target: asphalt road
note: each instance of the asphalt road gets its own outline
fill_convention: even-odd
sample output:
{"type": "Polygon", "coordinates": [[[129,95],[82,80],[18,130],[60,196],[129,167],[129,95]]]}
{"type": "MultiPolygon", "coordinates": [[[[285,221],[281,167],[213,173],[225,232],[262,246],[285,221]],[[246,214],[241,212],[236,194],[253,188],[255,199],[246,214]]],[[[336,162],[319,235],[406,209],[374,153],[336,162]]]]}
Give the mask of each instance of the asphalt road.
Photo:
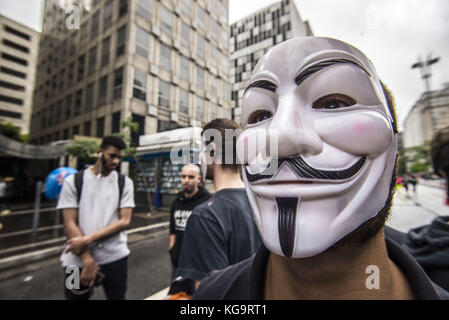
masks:
{"type": "MultiPolygon", "coordinates": [[[[144,299],[166,287],[169,285],[171,269],[170,261],[167,249],[168,245],[168,229],[152,234],[152,238],[133,243],[129,246],[131,251],[128,262],[128,282],[127,299],[136,300],[144,299]]],[[[60,300],[65,299],[63,291],[64,287],[64,270],[61,268],[58,257],[47,259],[34,264],[28,267],[28,271],[12,278],[0,281],[0,300],[10,299],[13,300],[60,300]]],[[[91,300],[105,299],[102,288],[97,288],[91,300]]]]}

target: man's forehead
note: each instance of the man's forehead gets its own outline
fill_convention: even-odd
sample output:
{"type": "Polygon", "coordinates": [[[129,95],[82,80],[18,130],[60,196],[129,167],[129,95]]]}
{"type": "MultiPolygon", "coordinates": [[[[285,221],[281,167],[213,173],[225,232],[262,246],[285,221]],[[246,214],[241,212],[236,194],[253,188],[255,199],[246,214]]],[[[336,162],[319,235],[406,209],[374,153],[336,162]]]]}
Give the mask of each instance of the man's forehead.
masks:
{"type": "Polygon", "coordinates": [[[264,56],[260,59],[255,68],[252,75],[252,80],[257,80],[257,78],[261,78],[270,73],[277,76],[283,77],[287,76],[294,77],[298,70],[307,65],[312,64],[317,61],[329,59],[350,59],[359,63],[365,68],[371,69],[371,64],[364,54],[357,49],[348,44],[338,40],[330,38],[312,37],[303,37],[288,40],[274,47],[264,56]]]}

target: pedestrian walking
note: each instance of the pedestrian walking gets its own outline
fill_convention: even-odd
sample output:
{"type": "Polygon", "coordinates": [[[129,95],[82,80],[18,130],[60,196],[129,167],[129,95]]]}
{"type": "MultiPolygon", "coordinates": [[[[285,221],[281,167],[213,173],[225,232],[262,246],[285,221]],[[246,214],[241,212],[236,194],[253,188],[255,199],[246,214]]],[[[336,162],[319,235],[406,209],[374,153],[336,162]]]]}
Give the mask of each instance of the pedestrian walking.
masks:
{"type": "Polygon", "coordinates": [[[177,196],[172,204],[170,211],[170,225],[169,250],[172,266],[172,277],[172,281],[177,267],[184,234],[187,223],[192,211],[195,207],[209,199],[211,195],[205,188],[200,185],[201,181],[201,175],[199,166],[192,164],[186,164],[181,168],[180,175],[180,179],[183,189],[177,196]]]}
{"type": "Polygon", "coordinates": [[[216,119],[205,125],[202,135],[207,147],[203,149],[201,160],[204,178],[213,180],[216,193],[210,199],[194,209],[189,219],[185,233],[177,272],[169,292],[170,295],[175,295],[180,292],[186,293],[180,297],[190,297],[202,279],[213,270],[219,270],[241,261],[253,255],[261,244],[261,238],[251,215],[251,210],[243,182],[240,175],[240,167],[236,159],[236,137],[224,132],[228,130],[235,132],[240,127],[234,122],[227,119],[216,119]],[[208,134],[212,132],[212,137],[208,134]]]}
{"type": "Polygon", "coordinates": [[[62,210],[65,230],[69,238],[60,259],[66,275],[65,288],[66,298],[70,300],[88,300],[93,293],[93,287],[102,284],[107,300],[125,300],[127,285],[127,258],[130,252],[127,243],[127,236],[125,230],[130,224],[132,212],[134,205],[133,183],[130,178],[120,175],[115,171],[123,155],[126,144],[120,137],[108,136],[103,139],[99,152],[99,156],[94,165],[66,178],[59,198],[57,208],[62,210]],[[80,283],[69,283],[72,278],[74,268],[79,268],[80,274],[80,283]]]}

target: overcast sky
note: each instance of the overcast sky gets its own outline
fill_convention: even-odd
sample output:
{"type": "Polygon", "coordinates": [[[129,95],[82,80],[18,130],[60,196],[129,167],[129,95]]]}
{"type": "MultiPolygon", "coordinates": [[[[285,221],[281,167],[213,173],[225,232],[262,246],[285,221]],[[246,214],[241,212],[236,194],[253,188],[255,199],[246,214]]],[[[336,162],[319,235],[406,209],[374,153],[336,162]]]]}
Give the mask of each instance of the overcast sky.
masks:
{"type": "MultiPolygon", "coordinates": [[[[363,51],[373,62],[380,77],[393,93],[396,100],[400,126],[402,127],[403,121],[411,107],[419,97],[424,89],[419,70],[409,68],[417,59],[418,55],[425,57],[430,53],[442,59],[432,67],[432,89],[440,89],[444,82],[449,82],[449,1],[445,0],[294,0],[302,19],[308,20],[315,36],[324,36],[336,38],[348,42],[363,51]]],[[[40,30],[42,0],[0,0],[0,13],[13,18],[35,29],[40,30]]],[[[269,0],[229,0],[230,6],[229,17],[230,23],[277,1],[269,0]]]]}

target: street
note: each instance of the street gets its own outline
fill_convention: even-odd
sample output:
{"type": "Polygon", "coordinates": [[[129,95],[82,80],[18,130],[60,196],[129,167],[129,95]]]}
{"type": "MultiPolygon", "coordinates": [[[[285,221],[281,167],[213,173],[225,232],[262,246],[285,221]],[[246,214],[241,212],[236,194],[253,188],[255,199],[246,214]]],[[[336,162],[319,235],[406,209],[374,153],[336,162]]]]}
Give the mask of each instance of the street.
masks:
{"type": "MultiPolygon", "coordinates": [[[[131,254],[128,261],[128,284],[127,299],[145,299],[168,287],[171,270],[169,256],[167,251],[168,241],[168,228],[155,233],[148,238],[130,244],[131,254]]],[[[57,256],[31,265],[25,273],[7,278],[0,273],[0,299],[22,300],[27,299],[50,300],[64,299],[63,291],[64,275],[57,256]]],[[[412,228],[429,223],[438,215],[449,215],[449,206],[444,206],[444,190],[419,184],[415,195],[410,189],[407,195],[404,189],[396,192],[393,209],[387,225],[400,231],[405,232],[412,228]]],[[[92,299],[104,299],[103,289],[97,289],[92,299]]],[[[163,297],[160,293],[157,298],[163,297]]]]}

